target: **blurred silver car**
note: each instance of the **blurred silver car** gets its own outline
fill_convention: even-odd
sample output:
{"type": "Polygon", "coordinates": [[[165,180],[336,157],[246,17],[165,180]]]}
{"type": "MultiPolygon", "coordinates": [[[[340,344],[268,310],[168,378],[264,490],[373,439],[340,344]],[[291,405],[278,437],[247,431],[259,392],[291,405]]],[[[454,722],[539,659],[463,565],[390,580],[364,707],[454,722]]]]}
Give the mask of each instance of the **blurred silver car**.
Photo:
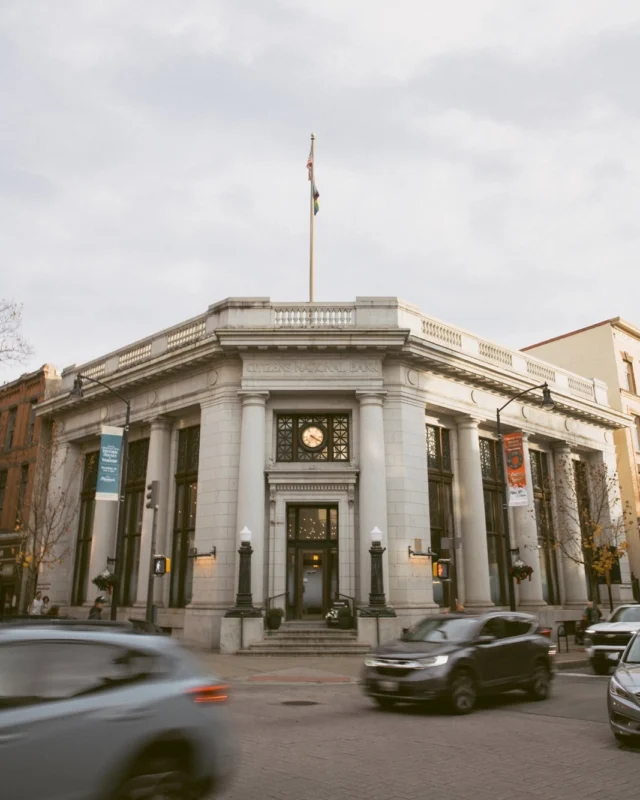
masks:
{"type": "Polygon", "coordinates": [[[608,697],[608,704],[609,718],[612,731],[618,742],[624,744],[634,741],[640,741],[640,631],[633,638],[623,654],[619,664],[609,682],[608,697]]]}
{"type": "Polygon", "coordinates": [[[228,689],[217,677],[206,674],[176,642],[164,636],[135,635],[121,626],[50,624],[0,626],[0,772],[3,796],[10,800],[124,800],[200,798],[225,784],[234,763],[226,705],[228,689]]]}

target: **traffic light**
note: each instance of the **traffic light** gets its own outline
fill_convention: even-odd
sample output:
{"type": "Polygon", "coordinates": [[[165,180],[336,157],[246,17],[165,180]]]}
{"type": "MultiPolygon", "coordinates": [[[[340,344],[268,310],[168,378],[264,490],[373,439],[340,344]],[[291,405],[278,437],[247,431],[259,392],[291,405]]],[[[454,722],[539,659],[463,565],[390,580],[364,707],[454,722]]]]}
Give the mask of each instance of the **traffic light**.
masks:
{"type": "Polygon", "coordinates": [[[432,566],[432,574],[434,579],[445,580],[449,580],[450,576],[450,560],[445,559],[443,560],[433,561],[432,566]]]}
{"type": "Polygon", "coordinates": [[[146,504],[146,508],[151,509],[157,509],[159,505],[159,481],[153,481],[147,485],[146,504]]]}
{"type": "Polygon", "coordinates": [[[153,562],[153,570],[154,576],[163,576],[170,573],[171,569],[171,560],[165,556],[161,555],[154,555],[153,562]]]}

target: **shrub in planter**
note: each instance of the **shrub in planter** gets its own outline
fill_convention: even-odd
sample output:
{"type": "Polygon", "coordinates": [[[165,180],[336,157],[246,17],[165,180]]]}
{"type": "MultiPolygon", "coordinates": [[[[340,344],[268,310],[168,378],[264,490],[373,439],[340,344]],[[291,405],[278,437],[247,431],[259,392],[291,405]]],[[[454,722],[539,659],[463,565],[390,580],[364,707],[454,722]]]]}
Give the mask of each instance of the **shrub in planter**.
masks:
{"type": "Polygon", "coordinates": [[[283,608],[271,608],[266,613],[266,625],[269,630],[278,630],[281,624],[284,614],[283,608]]]}

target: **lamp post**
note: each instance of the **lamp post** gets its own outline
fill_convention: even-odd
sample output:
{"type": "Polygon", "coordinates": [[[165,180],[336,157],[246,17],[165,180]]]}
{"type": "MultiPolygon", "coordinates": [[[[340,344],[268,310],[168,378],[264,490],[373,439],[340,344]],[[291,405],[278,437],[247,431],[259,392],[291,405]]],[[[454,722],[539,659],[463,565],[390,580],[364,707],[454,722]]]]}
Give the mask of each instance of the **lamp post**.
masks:
{"type": "Polygon", "coordinates": [[[238,552],[240,557],[239,566],[239,570],[238,591],[236,597],[236,609],[240,611],[245,610],[249,612],[253,611],[253,605],[251,587],[251,558],[253,551],[251,544],[252,534],[250,530],[245,526],[240,533],[241,546],[238,552]]]}
{"type": "Polygon", "coordinates": [[[504,457],[504,449],[500,415],[503,410],[514,401],[531,392],[542,389],[543,395],[541,408],[548,411],[553,410],[555,404],[553,400],[547,383],[527,389],[510,398],[506,403],[496,410],[497,433],[500,447],[500,455],[499,460],[501,475],[503,522],[505,545],[506,566],[509,597],[509,606],[511,611],[516,611],[515,590],[514,583],[511,574],[511,554],[508,506],[508,498],[504,457]]]}
{"type": "Polygon", "coordinates": [[[371,558],[371,588],[369,596],[369,606],[371,609],[382,608],[386,608],[386,599],[384,591],[383,566],[382,558],[386,548],[381,547],[382,533],[377,526],[371,532],[371,547],[369,551],[371,558]]]}
{"type": "Polygon", "coordinates": [[[125,522],[124,503],[128,455],[128,438],[130,426],[130,416],[131,410],[130,401],[123,397],[119,392],[100,380],[78,373],[75,379],[71,394],[79,397],[83,397],[83,381],[88,381],[106,389],[124,403],[126,408],[125,424],[123,429],[120,480],[117,508],[116,538],[115,571],[117,579],[113,589],[110,612],[110,619],[115,621],[117,616],[122,578],[122,566],[125,522]]]}

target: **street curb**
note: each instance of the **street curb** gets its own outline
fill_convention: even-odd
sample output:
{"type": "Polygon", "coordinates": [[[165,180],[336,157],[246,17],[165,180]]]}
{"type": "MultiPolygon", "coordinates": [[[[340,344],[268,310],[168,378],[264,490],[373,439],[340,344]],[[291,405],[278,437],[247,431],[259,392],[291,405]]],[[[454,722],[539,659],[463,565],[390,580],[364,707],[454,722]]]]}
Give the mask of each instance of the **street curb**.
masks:
{"type": "Polygon", "coordinates": [[[557,662],[555,665],[555,670],[560,671],[578,668],[588,667],[590,663],[588,658],[581,659],[577,659],[568,661],[557,662]]]}
{"type": "Polygon", "coordinates": [[[287,676],[285,677],[277,675],[253,675],[244,679],[249,682],[257,682],[285,684],[298,684],[302,683],[317,684],[340,684],[351,683],[357,680],[345,676],[325,677],[299,676],[287,676]]]}

